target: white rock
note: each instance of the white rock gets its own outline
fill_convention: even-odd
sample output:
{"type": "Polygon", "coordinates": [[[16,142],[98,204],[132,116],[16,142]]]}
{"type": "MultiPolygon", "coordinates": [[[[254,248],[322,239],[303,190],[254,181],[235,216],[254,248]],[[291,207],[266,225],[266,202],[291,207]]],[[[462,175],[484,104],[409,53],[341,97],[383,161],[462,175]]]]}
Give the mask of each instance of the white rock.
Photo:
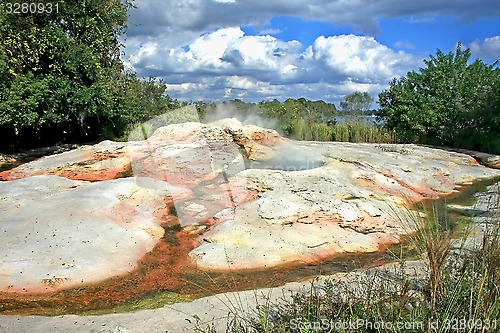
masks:
{"type": "MultiPolygon", "coordinates": [[[[138,186],[135,179],[130,178],[92,183],[73,181],[55,176],[41,175],[8,182],[0,182],[0,290],[9,291],[42,292],[65,288],[85,283],[91,283],[128,272],[134,269],[138,260],[154,246],[164,233],[153,213],[164,207],[164,201],[168,194],[168,187],[161,189],[148,189],[138,186]]],[[[159,182],[143,180],[147,183],[159,182]]]]}

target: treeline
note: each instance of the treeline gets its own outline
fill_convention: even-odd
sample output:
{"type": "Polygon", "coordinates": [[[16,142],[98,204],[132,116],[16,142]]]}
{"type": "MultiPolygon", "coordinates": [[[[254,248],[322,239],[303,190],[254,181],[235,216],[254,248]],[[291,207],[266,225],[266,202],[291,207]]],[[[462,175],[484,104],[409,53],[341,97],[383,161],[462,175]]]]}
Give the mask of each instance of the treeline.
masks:
{"type": "Polygon", "coordinates": [[[282,102],[276,99],[268,101],[263,101],[256,103],[247,102],[237,99],[230,101],[218,103],[219,102],[200,102],[196,103],[199,115],[202,120],[210,120],[223,117],[234,116],[243,120],[252,118],[257,121],[257,116],[270,120],[274,123],[278,122],[282,128],[291,120],[301,119],[311,123],[322,122],[324,123],[333,121],[334,117],[340,115],[334,104],[325,102],[321,100],[317,101],[312,101],[304,98],[294,99],[290,98],[282,102]]]}
{"type": "Polygon", "coordinates": [[[392,132],[386,130],[380,126],[364,123],[362,117],[371,115],[375,112],[370,107],[373,101],[367,93],[356,92],[344,97],[344,100],[340,103],[341,109],[337,109],[333,103],[328,103],[321,100],[317,101],[312,101],[305,98],[289,99],[282,102],[276,99],[269,101],[263,101],[256,103],[247,103],[238,99],[220,103],[210,102],[212,103],[201,102],[195,103],[201,120],[205,122],[228,117],[236,117],[241,121],[275,129],[285,136],[293,139],[302,140],[325,141],[373,142],[394,142],[395,138],[392,132]],[[337,118],[343,118],[345,122],[337,123],[337,118]]]}

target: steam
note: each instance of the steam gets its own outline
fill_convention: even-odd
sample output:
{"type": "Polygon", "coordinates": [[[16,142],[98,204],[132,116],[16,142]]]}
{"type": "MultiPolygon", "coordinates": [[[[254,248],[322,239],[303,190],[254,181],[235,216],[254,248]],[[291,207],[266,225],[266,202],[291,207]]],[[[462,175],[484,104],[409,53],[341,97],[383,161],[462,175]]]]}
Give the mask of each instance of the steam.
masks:
{"type": "Polygon", "coordinates": [[[166,126],[172,124],[178,124],[188,122],[201,122],[195,106],[193,105],[188,105],[162,114],[143,123],[136,126],[132,129],[128,135],[128,141],[136,141],[145,140],[149,138],[158,128],[166,126]]]}
{"type": "Polygon", "coordinates": [[[320,167],[324,164],[321,154],[311,150],[304,149],[304,147],[297,143],[291,142],[283,143],[275,147],[274,152],[275,156],[271,159],[267,160],[252,161],[247,164],[247,168],[252,169],[267,169],[289,171],[300,171],[312,169],[320,167]]]}
{"type": "Polygon", "coordinates": [[[233,102],[219,102],[215,104],[215,109],[209,109],[205,118],[205,122],[211,122],[222,119],[229,118],[235,118],[239,120],[243,125],[254,125],[265,128],[274,129],[278,129],[278,124],[277,120],[261,115],[262,110],[258,105],[254,105],[250,107],[246,107],[244,111],[239,111],[235,103],[233,102]]]}
{"type": "MultiPolygon", "coordinates": [[[[269,169],[289,171],[300,171],[319,167],[324,163],[318,155],[304,149],[300,144],[289,142],[273,147],[275,156],[264,161],[247,161],[239,146],[228,137],[228,133],[217,127],[201,125],[195,105],[191,105],[163,114],[139,125],[129,134],[131,153],[135,155],[132,159],[131,170],[136,179],[137,185],[146,188],[164,187],[174,197],[173,206],[182,227],[202,228],[206,220],[223,209],[236,207],[248,197],[247,178],[236,176],[245,169],[269,169]],[[178,142],[162,145],[162,135],[169,137],[178,138],[178,142]],[[163,129],[158,136],[152,136],[157,129],[172,124],[183,124],[179,126],[163,129]],[[166,183],[156,183],[148,177],[161,179],[166,183]]],[[[244,125],[254,125],[265,128],[277,127],[277,121],[260,115],[260,108],[256,105],[250,108],[238,109],[238,105],[233,103],[217,103],[214,107],[208,110],[205,123],[227,118],[236,118],[244,125]]]]}

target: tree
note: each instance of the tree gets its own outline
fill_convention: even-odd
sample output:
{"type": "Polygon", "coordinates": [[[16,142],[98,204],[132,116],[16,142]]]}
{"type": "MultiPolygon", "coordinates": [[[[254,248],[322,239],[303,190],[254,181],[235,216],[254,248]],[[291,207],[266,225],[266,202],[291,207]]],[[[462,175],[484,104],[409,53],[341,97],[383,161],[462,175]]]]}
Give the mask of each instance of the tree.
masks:
{"type": "MultiPolygon", "coordinates": [[[[5,2],[0,4],[0,139],[19,147],[25,143],[50,144],[60,141],[82,141],[95,140],[107,130],[118,136],[130,123],[143,121],[176,106],[169,98],[164,96],[166,85],[153,79],[146,81],[140,80],[132,73],[126,73],[120,56],[122,46],[119,40],[126,28],[128,10],[133,6],[132,2],[119,0],[68,0],[57,2],[57,7],[52,3],[52,12],[19,14],[8,11],[5,2]]],[[[23,3],[17,0],[8,3],[23,3]]]]}
{"type": "Polygon", "coordinates": [[[372,97],[366,92],[354,92],[354,93],[344,96],[344,100],[340,102],[341,112],[345,114],[360,115],[369,111],[373,101],[372,97]]]}
{"type": "Polygon", "coordinates": [[[379,94],[380,117],[387,128],[396,130],[401,140],[405,141],[458,146],[471,149],[500,150],[500,108],[500,71],[497,66],[497,62],[488,66],[478,59],[471,63],[469,62],[471,54],[469,49],[462,50],[460,43],[454,52],[444,53],[438,49],[436,56],[431,55],[429,60],[424,60],[425,67],[419,69],[419,72],[412,71],[400,79],[395,79],[390,83],[389,88],[379,94]]]}
{"type": "Polygon", "coordinates": [[[342,115],[350,122],[357,123],[361,120],[358,118],[369,111],[373,101],[372,97],[366,92],[354,92],[354,93],[344,96],[344,100],[340,102],[340,106],[342,115]]]}
{"type": "Polygon", "coordinates": [[[271,100],[273,101],[262,101],[259,103],[259,107],[261,111],[261,114],[265,116],[277,119],[283,119],[287,113],[287,111],[285,107],[279,100],[275,99],[271,100]]]}
{"type": "Polygon", "coordinates": [[[118,112],[114,113],[109,119],[109,125],[107,130],[119,135],[138,124],[177,108],[181,108],[181,103],[165,94],[166,84],[161,80],[151,77],[147,80],[141,80],[133,73],[124,73],[116,83],[119,88],[116,97],[116,103],[119,108],[118,112]]]}

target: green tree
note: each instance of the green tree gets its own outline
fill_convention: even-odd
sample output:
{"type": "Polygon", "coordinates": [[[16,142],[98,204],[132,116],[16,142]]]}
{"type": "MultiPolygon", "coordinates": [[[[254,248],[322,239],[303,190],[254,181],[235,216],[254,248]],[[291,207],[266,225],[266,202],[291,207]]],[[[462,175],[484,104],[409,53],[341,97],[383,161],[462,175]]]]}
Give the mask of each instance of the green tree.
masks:
{"type": "Polygon", "coordinates": [[[462,50],[460,43],[455,51],[445,54],[438,49],[436,56],[431,55],[429,60],[424,60],[425,67],[419,69],[419,72],[413,71],[399,79],[395,79],[390,83],[389,88],[379,94],[380,115],[387,128],[396,130],[401,140],[408,141],[461,147],[471,149],[494,150],[498,152],[500,148],[500,71],[497,66],[497,62],[488,66],[478,59],[471,63],[469,62],[471,54],[469,49],[462,50]]]}
{"type": "Polygon", "coordinates": [[[373,103],[373,98],[366,92],[355,92],[348,95],[344,96],[344,100],[340,102],[340,110],[344,117],[346,117],[351,122],[359,122],[359,116],[367,113],[373,103]]]}
{"type": "Polygon", "coordinates": [[[259,103],[259,107],[261,111],[262,115],[264,115],[268,117],[279,119],[281,119],[287,114],[287,110],[286,110],[284,105],[278,100],[276,99],[272,99],[274,100],[266,101],[262,101],[259,103]]]}
{"type": "MultiPolygon", "coordinates": [[[[121,134],[129,124],[146,120],[178,105],[164,94],[166,86],[154,79],[140,80],[132,73],[126,73],[120,56],[122,46],[119,40],[126,28],[128,10],[133,6],[132,2],[117,0],[60,0],[50,13],[24,14],[9,13],[5,3],[0,4],[0,134],[3,143],[10,142],[18,147],[25,142],[41,145],[63,141],[82,141],[95,140],[104,133],[121,134]]],[[[15,0],[9,3],[22,3],[15,0]]]]}
{"type": "Polygon", "coordinates": [[[123,68],[120,58],[120,45],[118,37],[126,27],[127,13],[130,3],[117,0],[91,0],[87,1],[59,1],[57,13],[54,7],[52,13],[28,14],[7,13],[5,4],[0,5],[0,59],[5,60],[0,63],[0,118],[1,124],[17,133],[24,130],[38,130],[46,124],[77,122],[85,129],[87,118],[95,120],[102,116],[106,117],[115,111],[114,98],[117,80],[120,76],[123,68]]]}
{"type": "Polygon", "coordinates": [[[163,114],[171,110],[181,107],[181,103],[165,94],[166,88],[166,84],[161,80],[151,77],[147,80],[141,80],[133,73],[124,73],[117,82],[118,90],[116,96],[116,103],[119,109],[110,119],[112,129],[107,129],[118,134],[122,134],[123,130],[127,129],[152,118],[163,114]]]}

